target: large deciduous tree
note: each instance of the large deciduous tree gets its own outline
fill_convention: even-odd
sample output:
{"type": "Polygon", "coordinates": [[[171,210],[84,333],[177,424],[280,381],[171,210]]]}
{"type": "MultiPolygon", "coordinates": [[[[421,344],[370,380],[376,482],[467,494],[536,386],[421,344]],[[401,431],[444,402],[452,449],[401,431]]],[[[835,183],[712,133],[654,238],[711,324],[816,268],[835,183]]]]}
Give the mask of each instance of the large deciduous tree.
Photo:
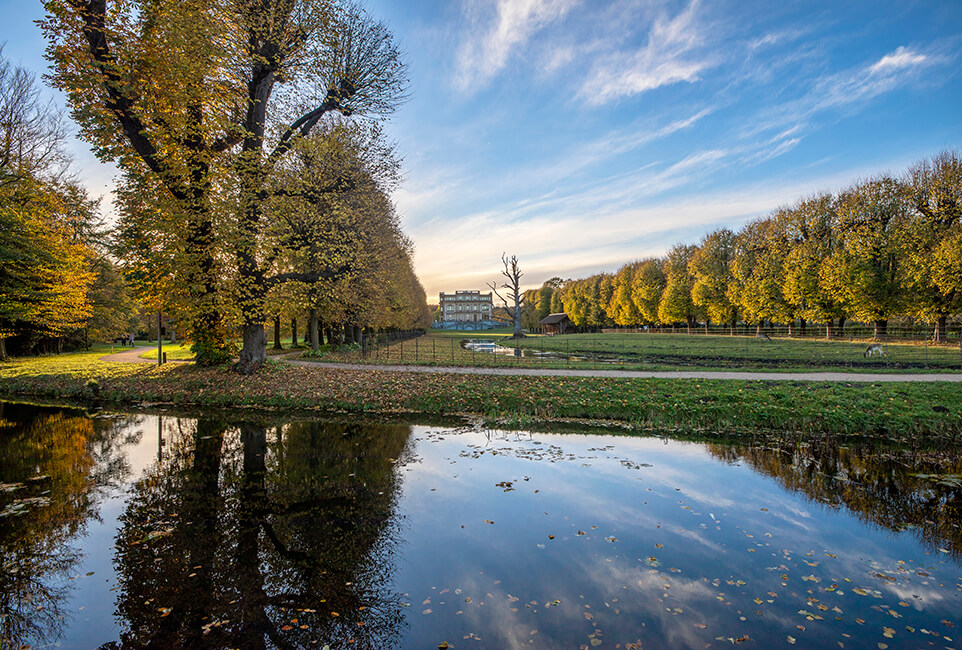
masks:
{"type": "Polygon", "coordinates": [[[956,151],[943,151],[930,159],[921,161],[910,167],[906,178],[914,208],[906,226],[906,253],[903,266],[904,282],[911,292],[911,310],[915,315],[935,323],[933,340],[938,343],[945,343],[948,315],[962,311],[962,283],[951,280],[953,260],[958,258],[958,246],[959,232],[962,227],[962,159],[956,151]]]}
{"type": "Polygon", "coordinates": [[[909,207],[907,187],[892,177],[881,177],[876,179],[860,183],[839,195],[837,207],[840,249],[832,261],[836,271],[829,275],[831,289],[854,317],[865,322],[872,322],[875,327],[874,335],[877,340],[885,337],[888,319],[899,312],[905,303],[902,267],[905,254],[905,228],[909,207]]]}
{"type": "Polygon", "coordinates": [[[168,214],[183,238],[183,286],[194,306],[188,324],[200,364],[219,362],[228,352],[219,286],[226,277],[237,291],[233,304],[244,332],[239,371],[252,372],[266,360],[265,311],[268,290],[274,283],[263,247],[265,205],[271,194],[268,180],[299,139],[307,136],[329,113],[386,115],[402,100],[406,81],[404,64],[387,28],[371,20],[356,3],[325,0],[235,0],[219,3],[190,0],[46,0],[48,16],[43,25],[50,43],[49,54],[54,63],[53,81],[66,92],[81,132],[102,158],[115,161],[129,174],[145,177],[172,202],[168,214]]]}

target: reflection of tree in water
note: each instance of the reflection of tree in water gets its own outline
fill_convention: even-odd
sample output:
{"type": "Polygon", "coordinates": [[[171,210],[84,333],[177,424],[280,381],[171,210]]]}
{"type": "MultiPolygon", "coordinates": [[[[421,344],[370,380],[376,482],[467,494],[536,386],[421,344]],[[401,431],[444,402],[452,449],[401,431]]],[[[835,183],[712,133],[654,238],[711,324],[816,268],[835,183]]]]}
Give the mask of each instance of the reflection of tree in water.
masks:
{"type": "Polygon", "coordinates": [[[962,457],[954,451],[895,450],[854,444],[840,445],[829,437],[805,443],[783,441],[757,446],[709,444],[708,448],[714,455],[729,461],[743,460],[756,469],[779,480],[786,488],[804,493],[814,500],[832,506],[843,505],[863,519],[885,528],[896,530],[914,528],[924,543],[948,549],[957,555],[962,552],[962,485],[951,478],[962,475],[962,457]],[[932,475],[949,477],[940,481],[932,475]]]}
{"type": "Polygon", "coordinates": [[[115,561],[120,585],[118,615],[128,623],[121,639],[122,646],[189,647],[297,647],[329,644],[333,647],[387,648],[397,644],[403,619],[399,597],[390,591],[393,513],[399,487],[393,459],[404,453],[410,435],[408,426],[365,426],[312,422],[269,427],[261,423],[246,423],[237,428],[201,419],[193,433],[172,444],[166,462],[140,482],[123,518],[115,561]]]}
{"type": "Polygon", "coordinates": [[[129,419],[107,418],[92,419],[80,410],[45,408],[0,402],[0,482],[4,486],[0,494],[0,624],[0,647],[17,647],[30,643],[51,642],[60,636],[65,621],[61,603],[69,592],[69,575],[83,554],[71,543],[85,532],[87,521],[97,517],[97,507],[105,489],[117,484],[130,474],[126,456],[122,454],[123,445],[132,441],[129,419]]]}

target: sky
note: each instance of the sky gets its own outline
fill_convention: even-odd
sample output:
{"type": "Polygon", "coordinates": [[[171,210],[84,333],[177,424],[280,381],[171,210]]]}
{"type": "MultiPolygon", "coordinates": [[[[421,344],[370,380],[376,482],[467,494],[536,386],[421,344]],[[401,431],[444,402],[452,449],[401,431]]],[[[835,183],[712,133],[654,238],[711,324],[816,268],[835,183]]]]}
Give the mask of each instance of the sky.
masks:
{"type": "MultiPolygon", "coordinates": [[[[367,0],[367,10],[390,27],[409,62],[409,99],[391,117],[386,128],[404,160],[404,181],[393,195],[405,230],[415,245],[415,267],[432,303],[440,291],[481,288],[498,279],[502,253],[518,256],[526,288],[552,277],[575,278],[617,269],[629,261],[661,255],[676,243],[697,243],[706,233],[722,227],[735,228],[816,191],[833,191],[882,172],[901,173],[912,163],[946,148],[962,148],[962,1],[920,2],[697,0],[367,0]]],[[[0,36],[7,59],[40,73],[44,68],[42,35],[32,22],[43,15],[40,2],[0,0],[0,36]]],[[[95,197],[111,189],[113,169],[97,162],[84,143],[73,144],[80,175],[95,197]]]]}

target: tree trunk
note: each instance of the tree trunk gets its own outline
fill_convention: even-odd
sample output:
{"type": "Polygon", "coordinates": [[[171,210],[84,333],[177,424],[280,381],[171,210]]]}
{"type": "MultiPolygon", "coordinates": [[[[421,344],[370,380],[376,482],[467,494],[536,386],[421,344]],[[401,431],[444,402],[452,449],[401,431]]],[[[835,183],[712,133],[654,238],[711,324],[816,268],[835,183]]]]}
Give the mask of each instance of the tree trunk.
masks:
{"type": "Polygon", "coordinates": [[[763,319],[760,319],[757,324],[756,327],[756,336],[761,336],[764,322],[763,319]]]}
{"type": "Polygon", "coordinates": [[[694,319],[691,317],[687,317],[686,320],[687,330],[687,334],[690,335],[692,334],[692,328],[694,319]]]}
{"type": "Polygon", "coordinates": [[[177,343],[177,339],[176,330],[172,324],[168,323],[168,325],[170,329],[170,342],[172,345],[177,343]]]}
{"type": "Polygon", "coordinates": [[[943,314],[938,316],[932,342],[937,343],[945,343],[947,339],[947,315],[943,314]]]}
{"type": "Polygon", "coordinates": [[[6,361],[8,358],[5,342],[5,337],[0,335],[0,361],[6,361]]]}
{"type": "Polygon", "coordinates": [[[830,340],[834,337],[832,335],[833,333],[833,319],[828,319],[826,322],[826,339],[830,340]]]}
{"type": "Polygon", "coordinates": [[[243,346],[237,366],[237,371],[243,374],[251,374],[263,366],[267,359],[266,350],[266,336],[263,322],[245,325],[243,331],[243,346]]]}
{"type": "Polygon", "coordinates": [[[292,344],[292,348],[298,348],[298,327],[296,318],[292,317],[291,322],[292,344]]]}
{"type": "Polygon", "coordinates": [[[309,312],[308,332],[308,336],[312,350],[315,352],[319,351],[320,344],[318,334],[318,318],[316,309],[312,308],[309,312]]]}
{"type": "Polygon", "coordinates": [[[353,343],[360,346],[362,339],[362,335],[361,328],[356,325],[352,325],[352,333],[353,343]]]}
{"type": "Polygon", "coordinates": [[[274,342],[273,349],[282,349],[281,338],[281,320],[279,316],[274,317],[274,342]]]}
{"type": "Polygon", "coordinates": [[[874,321],[874,340],[879,341],[884,340],[886,336],[887,326],[887,319],[878,319],[874,321]]]}
{"type": "Polygon", "coordinates": [[[794,337],[795,327],[795,323],[794,319],[793,319],[789,321],[788,326],[788,331],[787,333],[789,338],[790,338],[794,337]]]}
{"type": "Polygon", "coordinates": [[[799,326],[800,336],[804,338],[806,334],[806,321],[804,318],[800,318],[802,319],[799,319],[799,326]]]}

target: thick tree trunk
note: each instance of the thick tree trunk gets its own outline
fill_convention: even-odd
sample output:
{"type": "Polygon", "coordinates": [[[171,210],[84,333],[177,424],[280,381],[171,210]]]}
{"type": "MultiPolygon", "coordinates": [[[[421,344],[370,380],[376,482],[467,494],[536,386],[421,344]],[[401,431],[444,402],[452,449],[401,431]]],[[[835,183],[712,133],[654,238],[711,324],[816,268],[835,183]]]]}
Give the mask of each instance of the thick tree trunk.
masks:
{"type": "Polygon", "coordinates": [[[826,322],[826,339],[832,340],[833,336],[833,319],[828,319],[826,322]]]}
{"type": "Polygon", "coordinates": [[[281,338],[281,320],[279,316],[274,317],[274,342],[273,349],[282,349],[281,338]]]}
{"type": "Polygon", "coordinates": [[[360,346],[362,339],[362,335],[361,328],[356,325],[352,325],[352,333],[353,343],[360,346]]]}
{"type": "Polygon", "coordinates": [[[947,339],[947,315],[943,314],[938,316],[933,337],[933,342],[938,343],[945,343],[947,339]]]}
{"type": "Polygon", "coordinates": [[[874,340],[881,341],[885,339],[887,330],[887,319],[878,319],[874,321],[874,340]]]}
{"type": "Polygon", "coordinates": [[[317,310],[312,308],[309,312],[308,332],[308,336],[312,350],[315,352],[319,352],[320,343],[318,335],[318,319],[317,310]]]}
{"type": "Polygon", "coordinates": [[[292,344],[292,348],[298,347],[298,330],[297,319],[292,317],[291,322],[292,344]]]}
{"type": "Polygon", "coordinates": [[[788,322],[788,337],[792,338],[793,336],[794,338],[795,327],[795,323],[794,319],[788,322]]]}
{"type": "Polygon", "coordinates": [[[237,366],[237,371],[243,374],[251,374],[263,366],[267,359],[266,350],[266,336],[263,323],[246,324],[243,330],[243,346],[237,366]]]}
{"type": "Polygon", "coordinates": [[[799,329],[800,335],[801,337],[805,337],[806,333],[806,321],[804,318],[800,318],[802,319],[799,319],[799,329]]]}
{"type": "Polygon", "coordinates": [[[177,343],[177,339],[176,330],[173,325],[169,323],[168,326],[170,330],[170,342],[171,344],[175,344],[177,343]]]}
{"type": "Polygon", "coordinates": [[[691,317],[687,317],[686,321],[687,329],[687,334],[691,335],[692,334],[692,330],[694,319],[691,317]]]}
{"type": "Polygon", "coordinates": [[[5,337],[0,336],[0,361],[6,361],[8,358],[5,342],[5,337]]]}
{"type": "Polygon", "coordinates": [[[762,333],[764,322],[764,321],[760,319],[757,324],[756,327],[756,336],[760,336],[762,333]]]}

